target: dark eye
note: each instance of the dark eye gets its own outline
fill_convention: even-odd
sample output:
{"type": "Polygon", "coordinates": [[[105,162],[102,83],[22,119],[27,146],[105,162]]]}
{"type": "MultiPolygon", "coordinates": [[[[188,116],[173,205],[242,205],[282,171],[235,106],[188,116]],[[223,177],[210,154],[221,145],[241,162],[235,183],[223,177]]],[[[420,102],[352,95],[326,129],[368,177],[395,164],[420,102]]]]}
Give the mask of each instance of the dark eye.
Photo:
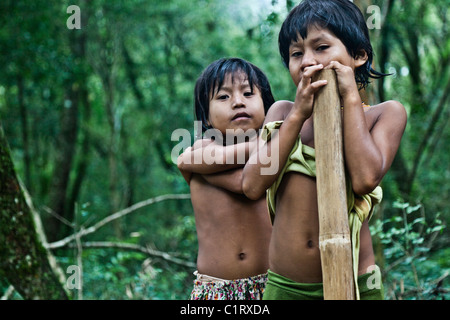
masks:
{"type": "Polygon", "coordinates": [[[216,97],[218,98],[216,99],[220,100],[224,100],[228,98],[228,95],[220,95],[216,97]]]}
{"type": "Polygon", "coordinates": [[[247,97],[253,96],[254,93],[250,91],[246,92],[245,91],[244,96],[247,97]]]}
{"type": "Polygon", "coordinates": [[[321,45],[323,46],[320,46],[316,49],[319,51],[323,51],[329,48],[329,46],[325,45],[321,45]]]}
{"type": "Polygon", "coordinates": [[[292,55],[290,56],[295,57],[299,57],[303,55],[303,53],[299,51],[292,53],[292,55]]]}

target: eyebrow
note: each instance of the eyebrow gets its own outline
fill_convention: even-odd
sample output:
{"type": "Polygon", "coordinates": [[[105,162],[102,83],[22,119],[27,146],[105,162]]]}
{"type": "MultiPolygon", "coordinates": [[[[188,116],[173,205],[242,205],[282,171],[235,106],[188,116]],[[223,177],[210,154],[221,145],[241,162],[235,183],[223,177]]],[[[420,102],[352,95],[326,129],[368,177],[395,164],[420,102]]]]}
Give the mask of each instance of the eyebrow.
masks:
{"type": "MultiPolygon", "coordinates": [[[[319,42],[324,41],[328,41],[329,39],[330,38],[326,35],[321,34],[315,38],[310,39],[309,42],[311,42],[313,45],[319,42]]],[[[291,43],[291,47],[301,47],[302,45],[297,41],[292,44],[291,43]]],[[[305,41],[303,38],[303,42],[305,41]]]]}
{"type": "MultiPolygon", "coordinates": [[[[251,88],[250,84],[249,85],[248,81],[247,81],[242,84],[241,83],[240,89],[249,88],[251,88]]],[[[228,91],[232,91],[232,87],[224,86],[221,87],[221,88],[217,90],[217,92],[221,90],[228,91]]]]}
{"type": "Polygon", "coordinates": [[[327,37],[323,35],[321,35],[317,37],[310,40],[310,42],[314,44],[322,41],[327,40],[327,37]]]}

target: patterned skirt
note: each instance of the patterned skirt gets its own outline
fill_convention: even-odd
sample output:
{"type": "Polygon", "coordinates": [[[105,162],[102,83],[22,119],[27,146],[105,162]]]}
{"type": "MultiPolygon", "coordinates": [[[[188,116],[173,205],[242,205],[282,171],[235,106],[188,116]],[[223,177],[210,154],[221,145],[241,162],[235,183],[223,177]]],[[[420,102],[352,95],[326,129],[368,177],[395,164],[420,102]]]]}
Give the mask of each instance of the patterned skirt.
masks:
{"type": "Polygon", "coordinates": [[[199,274],[197,271],[193,273],[198,277],[194,281],[194,286],[190,298],[192,300],[262,300],[262,298],[267,280],[267,273],[251,277],[233,280],[226,280],[205,275],[199,274]]]}

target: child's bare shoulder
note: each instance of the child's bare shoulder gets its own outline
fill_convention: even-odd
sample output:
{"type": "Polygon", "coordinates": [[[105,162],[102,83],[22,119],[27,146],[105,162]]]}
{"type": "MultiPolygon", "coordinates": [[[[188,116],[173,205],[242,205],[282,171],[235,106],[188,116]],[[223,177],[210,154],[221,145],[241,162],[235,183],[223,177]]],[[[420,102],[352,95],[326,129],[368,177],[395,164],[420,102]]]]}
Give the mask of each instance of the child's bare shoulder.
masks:
{"type": "Polygon", "coordinates": [[[398,101],[391,100],[375,105],[371,106],[366,112],[366,118],[371,128],[377,127],[386,129],[389,128],[394,131],[403,131],[406,125],[407,121],[407,113],[405,107],[398,101]]]}
{"type": "Polygon", "coordinates": [[[268,123],[273,121],[277,121],[284,120],[292,108],[293,104],[293,102],[285,100],[280,100],[276,102],[270,107],[270,108],[266,116],[265,123],[268,123]]]}
{"type": "Polygon", "coordinates": [[[402,115],[406,116],[406,111],[404,106],[398,101],[393,100],[389,100],[370,107],[369,110],[373,110],[377,111],[377,113],[389,114],[391,115],[395,114],[402,115]]]}

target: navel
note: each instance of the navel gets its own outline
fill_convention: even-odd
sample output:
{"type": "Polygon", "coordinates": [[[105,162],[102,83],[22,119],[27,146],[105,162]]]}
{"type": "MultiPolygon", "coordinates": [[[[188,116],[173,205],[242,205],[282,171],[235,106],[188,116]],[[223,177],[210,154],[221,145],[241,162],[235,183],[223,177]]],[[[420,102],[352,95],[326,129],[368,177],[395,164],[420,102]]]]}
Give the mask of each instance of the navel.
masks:
{"type": "Polygon", "coordinates": [[[242,254],[241,252],[238,256],[240,260],[244,260],[246,258],[246,254],[242,252],[242,254]]]}
{"type": "Polygon", "coordinates": [[[314,244],[312,240],[309,240],[307,243],[308,248],[313,248],[314,244]]]}

